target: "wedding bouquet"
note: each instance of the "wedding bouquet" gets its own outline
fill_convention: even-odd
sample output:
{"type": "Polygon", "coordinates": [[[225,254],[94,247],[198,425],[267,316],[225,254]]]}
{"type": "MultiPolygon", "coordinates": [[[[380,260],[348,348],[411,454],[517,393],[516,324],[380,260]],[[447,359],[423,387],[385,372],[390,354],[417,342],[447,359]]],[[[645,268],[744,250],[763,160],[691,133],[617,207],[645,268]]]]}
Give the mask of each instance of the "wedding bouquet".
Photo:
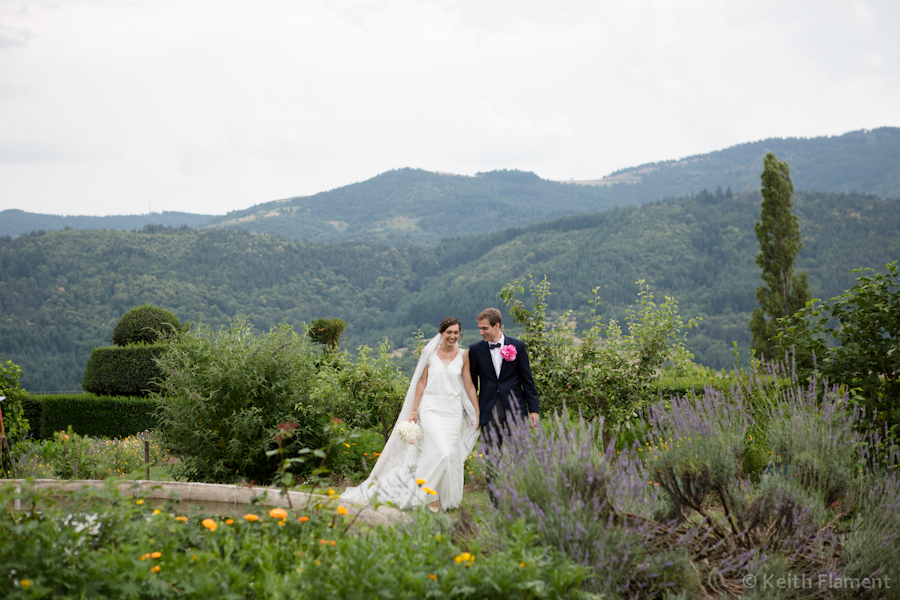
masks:
{"type": "Polygon", "coordinates": [[[405,443],[412,445],[417,443],[421,434],[421,428],[416,423],[408,422],[403,422],[398,427],[398,433],[401,440],[405,443]]]}

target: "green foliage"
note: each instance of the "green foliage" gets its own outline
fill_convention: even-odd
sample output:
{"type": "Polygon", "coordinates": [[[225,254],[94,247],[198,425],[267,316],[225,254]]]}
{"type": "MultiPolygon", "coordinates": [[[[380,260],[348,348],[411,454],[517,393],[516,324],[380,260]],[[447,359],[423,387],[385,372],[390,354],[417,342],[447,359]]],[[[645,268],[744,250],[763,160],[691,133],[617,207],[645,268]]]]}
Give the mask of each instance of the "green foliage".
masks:
{"type": "Polygon", "coordinates": [[[580,343],[576,343],[575,324],[570,311],[563,314],[553,323],[547,324],[547,299],[550,294],[547,279],[537,283],[529,276],[529,290],[535,301],[530,310],[517,296],[525,292],[524,281],[516,281],[503,287],[499,295],[515,322],[524,328],[523,340],[527,345],[536,385],[541,396],[541,410],[548,413],[561,410],[565,406],[590,418],[602,416],[609,428],[617,433],[623,428],[630,428],[645,403],[652,399],[652,385],[662,374],[664,365],[673,375],[685,372],[692,357],[685,347],[686,332],[696,326],[699,319],[695,318],[684,323],[678,313],[676,301],[668,296],[662,305],[657,305],[649,288],[643,280],[637,282],[639,289],[637,302],[626,309],[627,335],[614,319],[604,323],[597,311],[599,301],[598,288],[593,289],[594,296],[588,330],[583,332],[580,343]]]}
{"type": "Polygon", "coordinates": [[[119,347],[135,344],[155,344],[168,339],[180,332],[183,327],[175,314],[170,311],[149,304],[145,304],[131,309],[124,314],[116,326],[112,338],[112,342],[119,347]]]}
{"type": "MultiPolygon", "coordinates": [[[[554,315],[573,308],[579,321],[589,318],[590,287],[599,286],[600,313],[623,322],[625,308],[634,301],[634,281],[644,278],[658,296],[676,296],[682,313],[704,316],[688,347],[699,362],[717,369],[729,366],[731,342],[737,340],[744,352],[751,342],[748,324],[760,271],[753,259],[759,248],[752,226],[760,215],[759,193],[730,195],[704,192],[691,197],[564,218],[498,232],[445,240],[433,248],[393,248],[348,244],[302,244],[236,230],[171,231],[148,234],[113,231],[64,231],[0,239],[0,349],[0,355],[22,367],[22,385],[31,391],[79,390],[92,349],[102,345],[126,310],[148,302],[171,308],[183,320],[221,327],[237,314],[245,314],[263,331],[284,320],[297,328],[324,313],[347,321],[342,346],[375,345],[384,337],[411,348],[413,331],[453,313],[462,319],[466,345],[479,310],[496,302],[499,283],[522,279],[528,273],[553,275],[553,292],[547,308],[554,315]]],[[[820,299],[835,296],[853,285],[852,268],[881,266],[900,255],[900,203],[857,194],[794,193],[794,208],[804,232],[804,247],[794,267],[808,271],[810,287],[820,299]]]]}
{"type": "Polygon", "coordinates": [[[236,517],[233,522],[204,512],[179,520],[173,517],[187,514],[188,508],[172,501],[156,511],[148,504],[124,497],[113,487],[63,492],[58,500],[45,490],[0,485],[0,505],[10,506],[17,497],[28,511],[0,513],[0,585],[9,600],[34,597],[73,598],[244,598],[260,600],[291,598],[394,598],[405,600],[432,598],[522,600],[585,598],[579,587],[587,572],[551,548],[540,547],[529,529],[519,527],[490,548],[457,539],[446,519],[422,515],[413,523],[359,530],[350,528],[355,517],[337,514],[334,501],[324,500],[288,512],[286,519],[253,505],[246,508],[256,521],[236,517]]]}
{"type": "Polygon", "coordinates": [[[150,465],[156,465],[166,457],[165,451],[161,446],[157,437],[146,431],[138,435],[117,439],[81,436],[70,427],[66,430],[53,432],[52,439],[35,442],[23,442],[17,450],[24,454],[32,454],[34,461],[49,468],[49,476],[60,479],[73,478],[76,459],[78,467],[77,479],[105,479],[109,477],[122,477],[145,466],[145,452],[144,441],[149,442],[149,451],[150,465]]]}
{"type": "MultiPolygon", "coordinates": [[[[228,482],[244,479],[267,483],[274,478],[280,460],[266,453],[277,448],[276,438],[280,424],[291,422],[299,424],[286,448],[286,456],[293,457],[304,447],[322,448],[328,440],[326,425],[332,417],[327,407],[312,401],[309,395],[315,379],[317,356],[306,335],[298,335],[286,323],[259,335],[245,320],[237,319],[227,328],[212,330],[202,326],[177,338],[159,362],[166,375],[158,395],[161,399],[159,432],[167,449],[182,458],[175,468],[175,475],[195,481],[228,482]]],[[[309,472],[312,466],[308,464],[296,467],[297,473],[309,472]]]]}
{"type": "Polygon", "coordinates": [[[336,352],[339,344],[340,338],[346,326],[346,322],[341,319],[335,318],[323,318],[312,320],[309,325],[308,334],[311,340],[323,346],[328,352],[332,353],[336,352]]]}
{"type": "Polygon", "coordinates": [[[354,484],[361,482],[368,476],[378,459],[385,444],[384,435],[373,429],[354,429],[350,430],[344,425],[339,425],[335,433],[345,439],[339,445],[328,463],[331,473],[336,479],[347,480],[354,484]]]}
{"type": "Polygon", "coordinates": [[[410,381],[402,375],[391,360],[389,343],[386,338],[379,346],[378,354],[372,358],[370,348],[363,346],[359,348],[356,361],[352,361],[347,353],[334,355],[333,359],[322,364],[316,376],[315,388],[312,392],[313,399],[327,406],[339,418],[352,428],[370,428],[378,431],[386,442],[402,407],[410,381]]]}
{"type": "Polygon", "coordinates": [[[841,383],[853,392],[854,401],[876,415],[879,426],[888,428],[894,440],[900,437],[900,352],[900,269],[896,261],[885,265],[886,272],[877,273],[870,269],[857,269],[852,272],[858,276],[856,285],[845,292],[824,302],[814,301],[781,322],[784,330],[778,341],[785,348],[795,348],[805,376],[817,369],[816,375],[832,383],[841,383]]]}
{"type": "Polygon", "coordinates": [[[35,438],[46,439],[52,437],[53,433],[71,427],[78,435],[95,437],[122,438],[134,435],[144,431],[156,429],[159,423],[157,413],[160,403],[159,399],[147,398],[95,396],[91,394],[77,394],[73,395],[48,395],[31,398],[41,403],[39,427],[35,427],[35,438]]]}
{"type": "Polygon", "coordinates": [[[30,423],[26,417],[23,405],[25,393],[20,384],[21,369],[10,360],[4,362],[0,359],[0,395],[7,398],[0,403],[6,433],[9,443],[13,444],[24,437],[30,429],[30,423]]]}
{"type": "Polygon", "coordinates": [[[793,273],[793,263],[802,246],[798,217],[792,213],[792,198],[793,191],[788,164],[778,160],[774,154],[768,153],[764,160],[764,169],[761,176],[763,200],[760,219],[755,226],[756,235],[759,240],[761,250],[755,261],[762,269],[762,279],[765,285],[757,288],[756,298],[760,305],[752,314],[750,323],[753,350],[760,356],[772,358],[776,350],[773,341],[778,332],[778,319],[791,315],[804,306],[810,298],[807,273],[793,273]]]}
{"type": "Polygon", "coordinates": [[[162,344],[154,345],[131,345],[123,347],[102,347],[93,349],[85,370],[82,386],[86,391],[99,395],[134,396],[147,396],[157,389],[163,374],[156,362],[166,351],[167,346],[162,344]]]}

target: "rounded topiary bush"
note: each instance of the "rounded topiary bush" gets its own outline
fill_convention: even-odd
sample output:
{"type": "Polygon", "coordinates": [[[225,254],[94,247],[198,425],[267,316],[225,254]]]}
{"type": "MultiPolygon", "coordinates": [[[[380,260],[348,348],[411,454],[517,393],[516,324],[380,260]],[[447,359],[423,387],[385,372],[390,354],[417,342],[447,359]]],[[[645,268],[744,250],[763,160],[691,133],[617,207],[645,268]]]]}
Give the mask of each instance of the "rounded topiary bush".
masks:
{"type": "Polygon", "coordinates": [[[175,314],[168,310],[148,304],[133,308],[124,314],[115,328],[111,341],[118,346],[123,346],[140,343],[152,344],[158,342],[168,334],[180,332],[183,327],[175,314]]]}

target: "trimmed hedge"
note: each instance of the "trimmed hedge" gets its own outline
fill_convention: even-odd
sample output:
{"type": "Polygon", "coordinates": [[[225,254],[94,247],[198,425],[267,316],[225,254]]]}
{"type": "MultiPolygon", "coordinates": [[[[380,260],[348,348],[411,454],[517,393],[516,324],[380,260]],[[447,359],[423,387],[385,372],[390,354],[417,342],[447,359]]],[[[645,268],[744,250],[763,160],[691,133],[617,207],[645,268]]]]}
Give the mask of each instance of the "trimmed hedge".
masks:
{"type": "Polygon", "coordinates": [[[128,398],[80,394],[76,395],[61,395],[29,396],[23,404],[29,419],[34,418],[31,422],[31,431],[35,438],[46,439],[53,437],[53,432],[67,429],[70,425],[77,434],[95,437],[119,438],[158,428],[157,412],[160,400],[152,398],[128,398]]]}
{"type": "Polygon", "coordinates": [[[163,344],[155,345],[135,345],[123,347],[110,347],[94,348],[88,361],[82,385],[83,389],[94,394],[102,396],[146,396],[158,388],[154,381],[162,378],[163,374],[154,360],[162,356],[168,346],[163,344]]]}
{"type": "Polygon", "coordinates": [[[176,315],[170,311],[162,308],[148,304],[133,308],[125,313],[115,328],[112,338],[113,343],[121,347],[134,344],[153,344],[158,342],[165,336],[175,334],[182,331],[183,327],[176,315]]]}

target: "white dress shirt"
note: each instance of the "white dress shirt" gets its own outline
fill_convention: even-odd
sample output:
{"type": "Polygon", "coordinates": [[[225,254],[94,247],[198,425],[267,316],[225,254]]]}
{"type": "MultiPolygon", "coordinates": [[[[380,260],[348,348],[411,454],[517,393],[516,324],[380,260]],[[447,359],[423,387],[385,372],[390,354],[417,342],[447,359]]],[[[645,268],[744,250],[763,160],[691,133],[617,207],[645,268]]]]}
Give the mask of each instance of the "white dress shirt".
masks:
{"type": "MultiPolygon", "coordinates": [[[[493,363],[494,369],[498,379],[498,381],[503,360],[501,352],[501,346],[490,349],[491,358],[493,363]]],[[[501,345],[505,345],[505,337],[502,333],[498,341],[501,345]]],[[[489,344],[492,342],[488,342],[489,344]]]]}

